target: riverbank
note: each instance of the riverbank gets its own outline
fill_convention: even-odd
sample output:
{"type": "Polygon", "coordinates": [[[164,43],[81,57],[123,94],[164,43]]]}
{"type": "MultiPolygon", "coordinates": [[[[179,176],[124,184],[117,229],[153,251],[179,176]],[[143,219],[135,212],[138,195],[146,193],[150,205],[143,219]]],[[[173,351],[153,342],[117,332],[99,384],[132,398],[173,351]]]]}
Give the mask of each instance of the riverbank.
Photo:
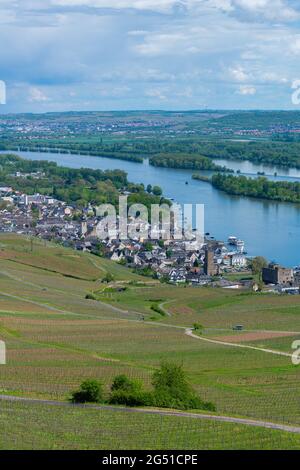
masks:
{"type": "MultiPolygon", "coordinates": [[[[299,249],[300,217],[300,207],[296,204],[285,204],[278,202],[245,197],[231,196],[204,182],[193,180],[192,176],[195,170],[188,170],[165,168],[158,168],[150,165],[147,159],[138,165],[133,162],[113,159],[75,155],[23,152],[17,153],[24,158],[34,160],[44,160],[53,161],[60,165],[72,168],[88,168],[106,170],[118,169],[127,172],[128,180],[139,183],[157,185],[161,187],[165,196],[176,201],[181,204],[204,204],[205,214],[205,231],[210,233],[220,240],[226,240],[229,235],[233,235],[245,241],[249,257],[259,253],[267,259],[275,259],[279,263],[285,266],[293,267],[300,264],[299,249]]],[[[258,171],[275,172],[275,168],[265,168],[260,165],[256,166],[252,163],[242,162],[241,167],[254,173],[258,171]]],[[[296,172],[291,176],[286,172],[279,173],[276,180],[294,181],[299,179],[300,172],[296,172]]],[[[198,171],[201,175],[210,177],[212,172],[206,171],[198,171]]],[[[235,162],[227,161],[228,167],[235,162]]]]}
{"type": "Polygon", "coordinates": [[[300,203],[300,183],[298,182],[271,181],[266,178],[261,176],[255,179],[244,176],[239,176],[215,174],[210,177],[194,174],[192,178],[199,181],[211,183],[216,188],[230,195],[239,196],[244,196],[259,199],[265,199],[278,202],[300,203]]]}

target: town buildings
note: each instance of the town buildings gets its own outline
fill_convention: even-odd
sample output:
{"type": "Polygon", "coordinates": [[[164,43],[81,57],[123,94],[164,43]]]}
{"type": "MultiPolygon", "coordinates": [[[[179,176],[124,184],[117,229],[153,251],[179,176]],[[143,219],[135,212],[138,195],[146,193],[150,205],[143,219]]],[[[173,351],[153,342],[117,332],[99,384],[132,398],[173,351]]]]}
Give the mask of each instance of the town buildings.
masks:
{"type": "Polygon", "coordinates": [[[272,263],[267,267],[263,268],[262,273],[262,279],[264,283],[269,284],[281,284],[285,285],[290,284],[291,286],[294,281],[294,274],[292,269],[283,268],[277,264],[272,264],[272,263]]]}

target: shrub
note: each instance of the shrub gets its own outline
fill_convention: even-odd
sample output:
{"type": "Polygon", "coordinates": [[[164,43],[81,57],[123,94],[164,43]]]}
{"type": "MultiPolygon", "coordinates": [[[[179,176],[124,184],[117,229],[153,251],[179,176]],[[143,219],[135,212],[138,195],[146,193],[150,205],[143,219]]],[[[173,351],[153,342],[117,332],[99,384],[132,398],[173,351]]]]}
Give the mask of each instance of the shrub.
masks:
{"type": "Polygon", "coordinates": [[[128,406],[138,406],[147,405],[149,402],[149,397],[147,393],[142,390],[142,383],[138,381],[129,379],[126,375],[122,374],[115,377],[112,384],[111,389],[111,394],[109,399],[109,403],[114,404],[120,404],[128,406]]]}
{"type": "Polygon", "coordinates": [[[137,391],[141,390],[142,386],[142,383],[138,381],[129,379],[125,374],[122,374],[115,377],[112,384],[111,389],[112,392],[119,391],[130,392],[137,391]]]}
{"type": "Polygon", "coordinates": [[[88,379],[81,383],[79,390],[73,392],[70,400],[74,403],[98,403],[103,401],[103,391],[102,384],[97,381],[92,379],[88,379]]]}
{"type": "Polygon", "coordinates": [[[164,388],[171,390],[189,391],[189,386],[185,374],[182,367],[178,365],[169,363],[162,363],[160,369],[156,371],[153,375],[152,384],[156,390],[164,388]]]}
{"type": "Polygon", "coordinates": [[[199,332],[202,333],[203,329],[203,325],[202,325],[199,323],[194,323],[193,326],[194,330],[199,332]]]}
{"type": "Polygon", "coordinates": [[[160,368],[153,375],[152,383],[154,390],[150,392],[143,390],[141,382],[130,379],[124,374],[115,377],[111,386],[111,393],[109,399],[109,404],[116,404],[128,406],[152,406],[164,408],[187,409],[198,409],[212,411],[216,411],[216,406],[212,403],[202,401],[193,389],[188,382],[182,367],[174,364],[163,363],[160,368]]]}
{"type": "Polygon", "coordinates": [[[109,402],[111,404],[118,404],[128,406],[151,406],[153,401],[152,399],[152,395],[150,392],[146,392],[142,390],[136,390],[128,391],[120,389],[115,391],[110,395],[109,402]]]}
{"type": "Polygon", "coordinates": [[[85,299],[93,300],[97,300],[96,297],[93,293],[88,293],[87,295],[86,293],[85,299]]]}
{"type": "Polygon", "coordinates": [[[154,406],[163,407],[185,409],[204,409],[212,411],[216,410],[215,406],[211,403],[203,402],[199,396],[195,392],[188,382],[182,367],[175,364],[163,363],[158,371],[155,372],[153,376],[152,384],[154,388],[153,397],[153,402],[154,406]]]}
{"type": "Polygon", "coordinates": [[[154,304],[149,308],[155,312],[161,315],[161,316],[165,316],[166,315],[164,311],[160,308],[158,304],[154,304]]]}
{"type": "Polygon", "coordinates": [[[101,282],[104,283],[109,283],[113,281],[114,280],[114,276],[109,272],[108,271],[104,277],[103,277],[101,282]]]}

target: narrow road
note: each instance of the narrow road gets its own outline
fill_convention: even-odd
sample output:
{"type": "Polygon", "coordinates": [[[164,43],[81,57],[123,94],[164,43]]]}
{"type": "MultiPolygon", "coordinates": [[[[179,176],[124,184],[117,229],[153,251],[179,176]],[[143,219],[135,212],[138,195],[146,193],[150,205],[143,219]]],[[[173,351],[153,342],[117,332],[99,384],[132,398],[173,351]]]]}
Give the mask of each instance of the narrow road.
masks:
{"type": "Polygon", "coordinates": [[[66,402],[42,399],[38,399],[5,395],[0,394],[0,400],[3,400],[13,402],[21,402],[31,404],[42,404],[52,406],[57,406],[85,408],[104,410],[115,412],[140,413],[164,416],[174,416],[184,418],[188,418],[224,422],[240,424],[251,426],[283,431],[293,433],[300,434],[300,427],[297,426],[280,424],[266,421],[261,421],[244,418],[240,418],[218,415],[214,415],[176,411],[167,411],[155,409],[135,408],[118,407],[107,405],[79,404],[74,404],[66,402]]]}
{"type": "Polygon", "coordinates": [[[253,346],[242,344],[227,342],[215,340],[207,338],[197,335],[193,334],[193,329],[189,328],[185,330],[185,334],[191,337],[199,340],[208,342],[222,345],[227,346],[242,348],[246,349],[250,349],[272,354],[289,357],[292,357],[293,355],[289,353],[269,349],[261,348],[253,346]]]}
{"type": "Polygon", "coordinates": [[[165,313],[165,315],[170,317],[172,316],[170,312],[166,309],[165,310],[164,306],[169,303],[176,302],[176,299],[172,299],[174,300],[167,300],[159,304],[159,308],[165,313]]]}
{"type": "MultiPolygon", "coordinates": [[[[161,327],[173,328],[184,330],[185,334],[188,336],[199,340],[222,345],[230,347],[235,347],[255,350],[267,353],[288,357],[292,357],[292,354],[284,352],[247,345],[227,342],[215,340],[196,335],[193,332],[192,328],[187,328],[180,326],[168,324],[160,322],[150,321],[144,321],[144,324],[148,324],[155,325],[161,327]]],[[[63,310],[57,308],[44,303],[31,300],[27,299],[23,297],[7,293],[1,292],[0,295],[29,303],[45,308],[53,312],[59,313],[65,315],[72,315],[85,318],[102,319],[108,319],[97,315],[84,314],[63,310]]],[[[101,306],[101,304],[107,308],[119,313],[126,314],[134,313],[138,315],[143,316],[141,313],[133,311],[123,310],[103,302],[97,301],[101,306]]],[[[117,319],[119,320],[135,322],[139,322],[142,320],[126,319],[117,319]]]]}

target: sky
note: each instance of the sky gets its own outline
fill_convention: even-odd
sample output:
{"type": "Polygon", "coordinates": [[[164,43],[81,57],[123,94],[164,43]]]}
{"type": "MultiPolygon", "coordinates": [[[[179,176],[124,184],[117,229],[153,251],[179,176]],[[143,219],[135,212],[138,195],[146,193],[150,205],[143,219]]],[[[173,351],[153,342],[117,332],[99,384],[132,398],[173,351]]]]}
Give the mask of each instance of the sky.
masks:
{"type": "Polygon", "coordinates": [[[300,109],[300,104],[292,102],[292,93],[300,87],[300,0],[0,0],[0,80],[6,82],[6,105],[0,104],[0,112],[38,112],[84,110],[119,110],[152,109],[181,110],[204,109],[300,109]]]}

